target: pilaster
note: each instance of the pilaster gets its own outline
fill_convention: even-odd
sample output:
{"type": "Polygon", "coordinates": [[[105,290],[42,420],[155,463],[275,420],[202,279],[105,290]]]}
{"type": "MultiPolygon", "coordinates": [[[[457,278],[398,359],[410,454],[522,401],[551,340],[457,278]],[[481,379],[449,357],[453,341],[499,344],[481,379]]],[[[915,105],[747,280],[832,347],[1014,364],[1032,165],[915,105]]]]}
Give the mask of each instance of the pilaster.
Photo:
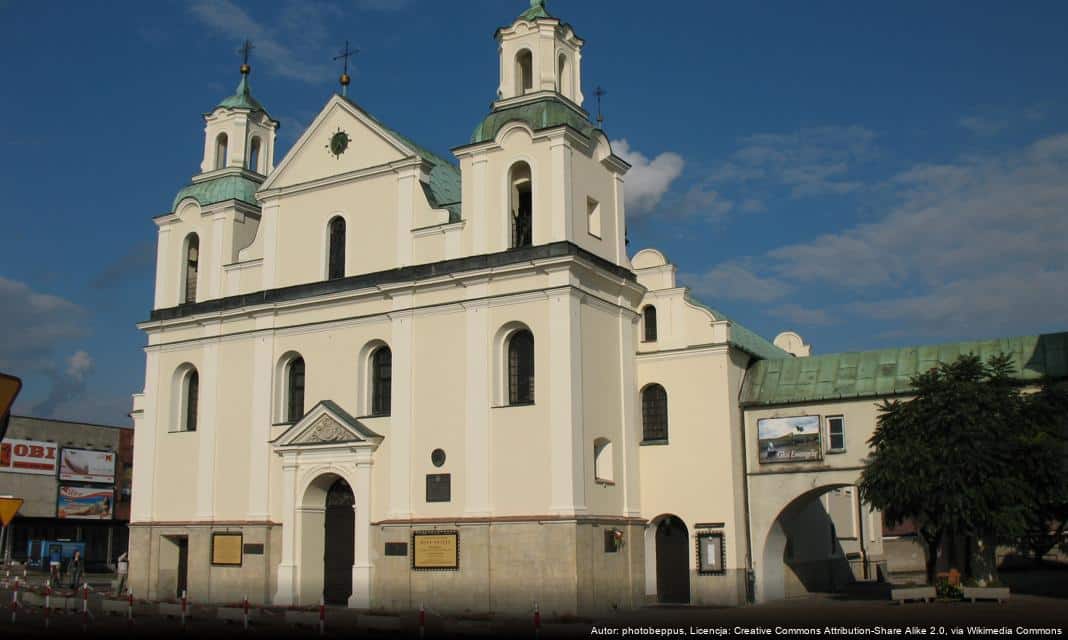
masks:
{"type": "Polygon", "coordinates": [[[281,559],[277,572],[277,591],[272,601],[274,605],[288,606],[293,604],[296,592],[297,563],[296,506],[295,501],[297,462],[297,453],[283,454],[282,471],[282,509],[283,517],[281,559]]]}
{"type": "MultiPolygon", "coordinates": [[[[410,310],[391,313],[392,333],[391,349],[393,354],[391,415],[390,420],[390,502],[388,511],[391,518],[405,518],[411,515],[411,451],[412,407],[412,327],[413,315],[410,310]]],[[[411,309],[411,294],[405,294],[394,298],[394,307],[398,309],[411,309]]]]}
{"type": "MultiPolygon", "coordinates": [[[[466,364],[466,392],[465,454],[467,463],[465,481],[466,515],[489,515],[492,511],[492,499],[490,493],[490,469],[491,433],[489,428],[490,418],[490,373],[493,369],[490,352],[489,315],[487,307],[483,304],[471,303],[466,310],[466,342],[468,357],[466,364]]],[[[480,298],[486,295],[488,288],[486,284],[479,284],[468,288],[466,293],[469,298],[480,298]]]]}
{"type": "Polygon", "coordinates": [[[143,399],[143,412],[142,421],[134,432],[134,460],[131,497],[131,521],[136,522],[152,521],[153,517],[153,505],[156,458],[158,454],[157,437],[162,427],[161,423],[158,351],[152,350],[146,352],[146,369],[143,399]]]}
{"type": "MultiPolygon", "coordinates": [[[[272,419],[272,377],[274,370],[274,330],[267,330],[253,337],[254,376],[250,411],[249,444],[249,493],[248,520],[269,519],[269,461],[270,451],[269,444],[272,419]]],[[[269,317],[257,318],[257,329],[269,329],[273,328],[273,318],[269,317]]]]}
{"type": "Polygon", "coordinates": [[[581,301],[570,289],[551,296],[550,301],[549,363],[550,369],[550,446],[551,500],[550,511],[555,514],[568,515],[586,511],[585,496],[583,443],[584,435],[582,414],[581,301]]]}
{"type": "Polygon", "coordinates": [[[197,422],[198,455],[196,516],[197,520],[212,520],[214,516],[214,500],[216,444],[216,436],[218,413],[217,406],[219,379],[218,336],[220,328],[218,324],[209,324],[204,329],[205,342],[202,348],[202,361],[199,373],[200,389],[197,422]]]}

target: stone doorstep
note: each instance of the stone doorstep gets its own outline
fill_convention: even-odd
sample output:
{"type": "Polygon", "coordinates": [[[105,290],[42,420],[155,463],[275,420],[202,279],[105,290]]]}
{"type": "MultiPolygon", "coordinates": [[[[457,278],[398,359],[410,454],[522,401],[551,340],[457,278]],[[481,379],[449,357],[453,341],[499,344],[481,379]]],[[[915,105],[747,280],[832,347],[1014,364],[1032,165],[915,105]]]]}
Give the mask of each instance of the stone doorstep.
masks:
{"type": "MultiPolygon", "coordinates": [[[[182,614],[180,603],[158,603],[157,608],[157,613],[162,616],[180,618],[182,614]]],[[[193,607],[187,604],[186,611],[186,618],[193,618],[193,607]]]]}
{"type": "Polygon", "coordinates": [[[936,592],[934,586],[919,586],[917,587],[903,587],[891,589],[890,599],[903,604],[908,600],[922,600],[926,602],[935,600],[936,592]]]}
{"type": "MultiPolygon", "coordinates": [[[[221,620],[239,622],[243,622],[244,618],[244,612],[243,607],[219,607],[216,611],[216,618],[221,620]]],[[[258,620],[261,616],[261,610],[250,605],[248,615],[250,621],[258,620]]]]}
{"type": "Polygon", "coordinates": [[[979,600],[995,600],[999,603],[1010,598],[1010,589],[1007,587],[963,587],[961,588],[964,599],[968,600],[973,603],[979,600]]]}
{"type": "Polygon", "coordinates": [[[286,611],[284,619],[287,624],[300,625],[308,625],[317,626],[319,623],[319,611],[286,611]]]}

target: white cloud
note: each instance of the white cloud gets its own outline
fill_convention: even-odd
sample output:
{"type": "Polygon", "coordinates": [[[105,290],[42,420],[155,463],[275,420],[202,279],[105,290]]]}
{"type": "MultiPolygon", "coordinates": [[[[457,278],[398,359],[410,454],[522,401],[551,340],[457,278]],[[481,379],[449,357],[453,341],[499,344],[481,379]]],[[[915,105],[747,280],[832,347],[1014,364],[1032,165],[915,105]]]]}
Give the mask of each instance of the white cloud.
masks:
{"type": "Polygon", "coordinates": [[[984,136],[989,136],[997,134],[1007,128],[1009,124],[1006,120],[977,115],[961,117],[958,121],[959,125],[974,134],[984,136]]]}
{"type": "MultiPolygon", "coordinates": [[[[1013,153],[965,156],[951,163],[915,165],[884,182],[895,200],[882,216],[871,222],[779,247],[744,262],[720,264],[694,282],[711,294],[769,303],[785,297],[823,296],[830,289],[841,301],[835,308],[870,320],[897,323],[903,335],[999,335],[1063,327],[1068,317],[1068,255],[1064,249],[1068,231],[1068,133],[1043,138],[1013,153]],[[760,265],[759,269],[743,268],[738,265],[760,265]]],[[[781,317],[819,322],[822,318],[791,302],[769,311],[781,317]]]]}
{"type": "Polygon", "coordinates": [[[803,128],[793,133],[759,133],[740,139],[740,148],[710,174],[709,179],[718,184],[730,184],[751,189],[785,187],[792,198],[799,198],[850,193],[861,189],[864,184],[848,177],[854,168],[874,155],[875,132],[856,125],[803,128]]]}
{"type": "Polygon", "coordinates": [[[627,215],[637,217],[651,213],[657,206],[674,181],[679,177],[685,164],[684,160],[679,154],[672,152],[663,152],[651,160],[639,151],[631,149],[626,139],[610,142],[614,153],[630,164],[631,168],[624,177],[626,205],[627,215]]]}
{"type": "Polygon", "coordinates": [[[311,57],[296,49],[290,43],[311,47],[321,48],[323,38],[327,32],[327,20],[338,13],[332,5],[289,2],[279,13],[279,23],[277,27],[271,27],[256,20],[231,0],[197,0],[190,5],[190,10],[196,18],[219,34],[233,39],[236,47],[239,42],[247,38],[254,43],[254,61],[261,60],[275,73],[283,77],[314,83],[333,77],[331,69],[323,63],[306,61],[311,57]]]}
{"type": "Polygon", "coordinates": [[[791,291],[791,286],[774,277],[765,277],[759,276],[746,266],[735,262],[724,262],[700,274],[680,274],[679,279],[692,289],[694,293],[707,299],[732,299],[762,303],[766,303],[783,298],[791,291]]]}
{"type": "Polygon", "coordinates": [[[834,320],[828,310],[822,309],[804,307],[793,303],[789,303],[770,309],[769,313],[774,316],[804,326],[823,326],[833,324],[834,320]]]}

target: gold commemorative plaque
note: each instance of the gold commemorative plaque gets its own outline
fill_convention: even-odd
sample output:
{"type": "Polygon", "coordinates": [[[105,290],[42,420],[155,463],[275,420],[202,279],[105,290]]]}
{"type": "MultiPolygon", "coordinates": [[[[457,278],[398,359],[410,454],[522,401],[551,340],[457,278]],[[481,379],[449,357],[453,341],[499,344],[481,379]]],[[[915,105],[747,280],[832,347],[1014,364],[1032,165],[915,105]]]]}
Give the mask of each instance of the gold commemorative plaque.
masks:
{"type": "Polygon", "coordinates": [[[243,538],[241,533],[231,533],[215,532],[212,538],[212,555],[211,562],[213,565],[234,566],[240,566],[242,563],[242,542],[243,538]]]}
{"type": "Polygon", "coordinates": [[[416,570],[457,570],[459,562],[459,537],[457,531],[424,531],[412,533],[412,568],[416,570]]]}

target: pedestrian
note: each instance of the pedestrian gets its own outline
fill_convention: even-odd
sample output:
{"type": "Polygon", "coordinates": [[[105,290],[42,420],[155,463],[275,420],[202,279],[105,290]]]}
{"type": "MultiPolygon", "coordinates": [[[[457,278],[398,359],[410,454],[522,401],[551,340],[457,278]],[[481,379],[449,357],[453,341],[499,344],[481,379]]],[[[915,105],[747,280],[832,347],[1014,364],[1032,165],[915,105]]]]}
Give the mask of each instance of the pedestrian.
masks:
{"type": "Polygon", "coordinates": [[[68,570],[70,577],[70,588],[77,589],[81,584],[83,572],[83,561],[79,550],[75,550],[68,564],[68,570]]]}
{"type": "Polygon", "coordinates": [[[116,592],[121,595],[125,592],[126,588],[128,572],[128,552],[124,552],[117,558],[117,577],[118,579],[116,592]]]}
{"type": "Polygon", "coordinates": [[[49,544],[49,570],[52,585],[59,586],[61,580],[62,562],[62,546],[58,544],[49,544]]]}

